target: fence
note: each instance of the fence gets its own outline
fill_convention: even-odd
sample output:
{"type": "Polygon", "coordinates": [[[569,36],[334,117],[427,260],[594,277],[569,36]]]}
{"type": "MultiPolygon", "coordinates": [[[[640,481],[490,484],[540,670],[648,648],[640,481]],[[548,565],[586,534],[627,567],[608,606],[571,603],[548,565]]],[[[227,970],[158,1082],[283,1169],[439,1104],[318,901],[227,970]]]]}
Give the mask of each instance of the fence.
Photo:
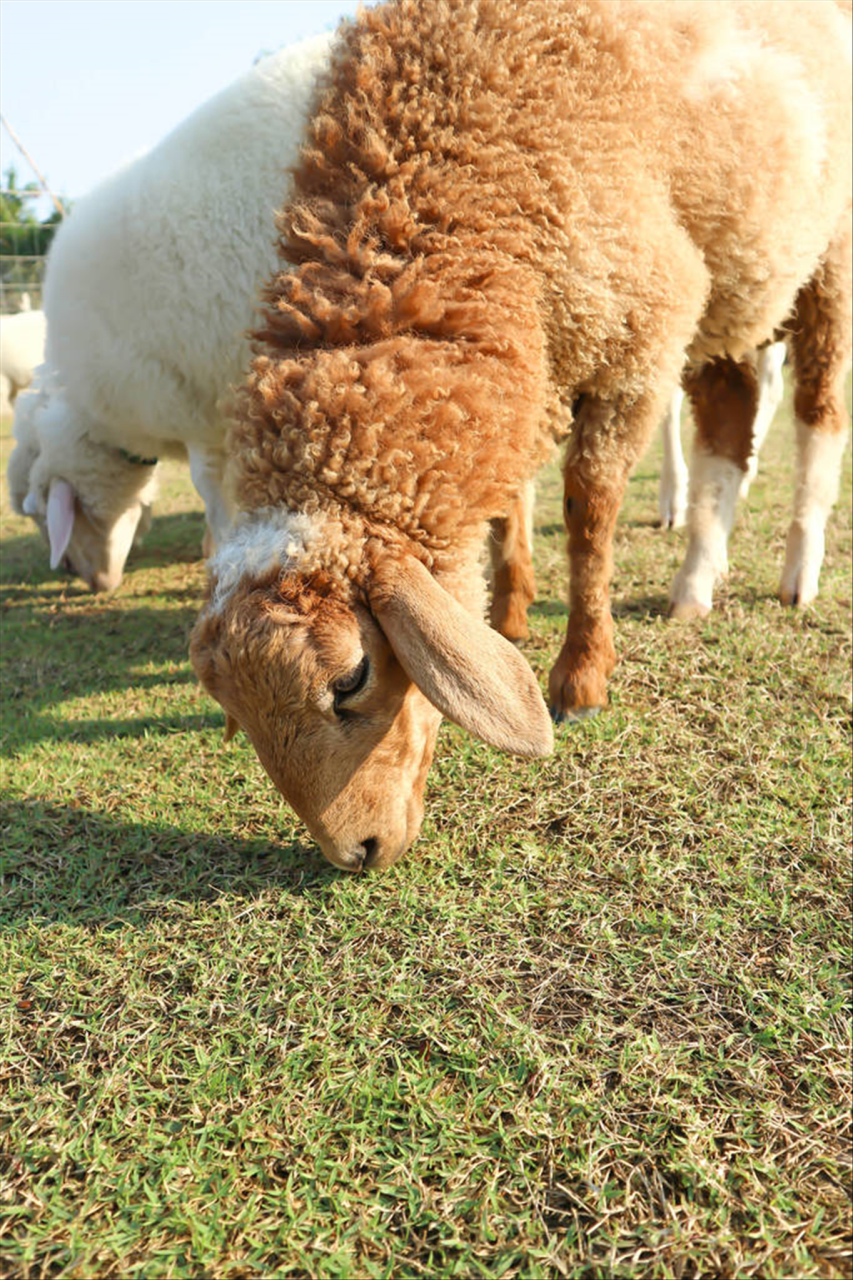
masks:
{"type": "MultiPolygon", "coordinates": [[[[42,304],[42,288],[48,246],[54,228],[37,222],[8,221],[0,220],[0,313],[7,314],[29,309],[40,309],[42,304]]],[[[12,199],[32,208],[43,198],[43,192],[0,189],[0,200],[12,199]]]]}
{"type": "Polygon", "coordinates": [[[31,309],[40,309],[42,305],[42,290],[48,249],[57,225],[65,214],[63,204],[50,189],[41,173],[15,132],[4,117],[0,116],[3,128],[37,178],[22,188],[16,186],[14,166],[4,164],[4,177],[8,185],[0,189],[0,315],[31,309]],[[45,206],[52,206],[52,211],[45,217],[45,206]]]}

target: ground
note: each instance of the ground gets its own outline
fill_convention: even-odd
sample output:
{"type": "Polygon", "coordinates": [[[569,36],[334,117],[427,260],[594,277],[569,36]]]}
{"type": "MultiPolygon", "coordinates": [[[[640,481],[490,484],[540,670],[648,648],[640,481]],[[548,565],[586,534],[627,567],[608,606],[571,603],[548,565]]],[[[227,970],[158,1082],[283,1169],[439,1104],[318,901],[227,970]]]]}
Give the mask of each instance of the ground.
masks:
{"type": "MultiPolygon", "coordinates": [[[[775,601],[791,493],[791,411],[785,406],[731,543],[731,575],[706,623],[667,624],[665,599],[685,538],[655,529],[657,450],[639,467],[618,527],[614,600],[618,654],[610,708],[595,721],[560,729],[554,757],[530,764],[504,758],[445,724],[427,791],[427,819],[416,847],[388,874],[354,878],[328,867],[272,788],[243,737],[223,745],[223,714],[195,683],[186,641],[203,592],[202,519],[185,470],[170,466],[152,530],[115,595],[97,598],[52,572],[31,524],[2,508],[3,784],[0,983],[0,1274],[11,1277],[703,1276],[828,1277],[850,1275],[850,1045],[847,1007],[850,930],[851,487],[849,451],[818,602],[798,613],[775,601]]],[[[539,585],[527,655],[544,683],[566,622],[557,470],[541,483],[535,547],[539,585]]]]}

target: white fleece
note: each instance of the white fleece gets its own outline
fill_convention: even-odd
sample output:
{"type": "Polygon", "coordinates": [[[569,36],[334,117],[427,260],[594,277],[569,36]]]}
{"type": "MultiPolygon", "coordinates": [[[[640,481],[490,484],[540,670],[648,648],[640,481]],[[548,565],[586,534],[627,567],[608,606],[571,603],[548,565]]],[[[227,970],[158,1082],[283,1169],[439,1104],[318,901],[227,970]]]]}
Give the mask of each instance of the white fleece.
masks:
{"type": "MultiPolygon", "coordinates": [[[[289,171],[297,162],[317,76],[328,64],[332,34],[324,33],[289,47],[261,61],[191,115],[151,151],[134,160],[80,201],[58,230],[49,255],[43,296],[48,330],[40,403],[16,415],[15,436],[19,443],[11,462],[19,505],[37,478],[33,502],[43,508],[51,477],[71,474],[82,504],[103,511],[110,505],[105,476],[127,470],[118,448],[147,459],[196,452],[195,474],[206,478],[205,501],[215,537],[224,534],[225,507],[214,494],[226,421],[220,402],[231,386],[241,382],[251,356],[246,331],[253,325],[260,287],[277,266],[274,215],[288,197],[289,171]],[[84,437],[88,448],[103,446],[103,464],[91,471],[78,443],[84,437]],[[56,406],[67,421],[67,431],[57,430],[56,406]],[[49,440],[39,429],[50,420],[49,440]]],[[[150,480],[143,467],[135,469],[140,485],[150,480]]]]}

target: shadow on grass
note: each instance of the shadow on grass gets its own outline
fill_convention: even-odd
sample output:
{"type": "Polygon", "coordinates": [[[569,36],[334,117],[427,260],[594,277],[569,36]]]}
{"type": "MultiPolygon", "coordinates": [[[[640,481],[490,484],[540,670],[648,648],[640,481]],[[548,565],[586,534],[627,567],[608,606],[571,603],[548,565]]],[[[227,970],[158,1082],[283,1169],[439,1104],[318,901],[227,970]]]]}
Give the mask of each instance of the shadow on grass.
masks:
{"type": "Polygon", "coordinates": [[[668,616],[669,598],[665,593],[644,596],[632,596],[611,602],[611,610],[613,618],[642,616],[651,618],[660,616],[664,617],[668,616]]]}
{"type": "Polygon", "coordinates": [[[89,597],[84,602],[66,599],[52,608],[22,606],[7,612],[3,627],[3,656],[4,732],[7,752],[12,754],[41,739],[70,740],[140,735],[155,725],[165,732],[207,724],[208,717],[176,717],[173,725],[168,716],[137,720],[130,714],[123,716],[121,705],[115,709],[119,718],[100,720],[67,718],[60,724],[47,714],[52,705],[122,691],[133,697],[157,686],[195,684],[195,676],[188,663],[188,637],[198,612],[195,606],[160,608],[145,603],[129,608],[125,600],[89,606],[89,597]],[[154,661],[159,669],[155,672],[139,671],[139,667],[154,661]]]}
{"type": "Polygon", "coordinates": [[[249,840],[184,829],[161,823],[133,823],[74,807],[49,805],[36,801],[14,801],[0,805],[2,844],[0,890],[0,930],[18,929],[33,920],[98,927],[127,923],[140,924],[167,911],[169,904],[212,901],[223,895],[252,899],[272,890],[300,895],[313,888],[335,884],[343,874],[324,861],[317,849],[292,839],[279,845],[262,838],[249,840]]]}
{"type": "MultiPolygon", "coordinates": [[[[614,618],[630,616],[634,617],[638,616],[651,617],[667,615],[669,603],[667,595],[661,594],[631,597],[612,601],[611,611],[614,618]]],[[[564,602],[557,600],[542,600],[533,602],[529,610],[529,616],[545,618],[558,617],[564,620],[568,618],[568,607],[564,602]]]]}
{"type": "MultiPolygon", "coordinates": [[[[136,719],[88,719],[59,721],[47,718],[39,719],[27,734],[26,745],[45,738],[60,743],[74,742],[85,743],[114,740],[165,737],[173,734],[225,728],[224,713],[211,712],[207,714],[143,717],[136,719]]],[[[26,744],[20,737],[7,754],[11,757],[26,744]]],[[[145,681],[135,681],[134,688],[144,688],[145,681]]]]}
{"type": "Polygon", "coordinates": [[[154,517],[150,530],[138,547],[132,551],[127,564],[127,571],[152,569],[166,564],[199,562],[202,558],[202,545],[205,529],[205,518],[203,512],[188,512],[154,517]]]}

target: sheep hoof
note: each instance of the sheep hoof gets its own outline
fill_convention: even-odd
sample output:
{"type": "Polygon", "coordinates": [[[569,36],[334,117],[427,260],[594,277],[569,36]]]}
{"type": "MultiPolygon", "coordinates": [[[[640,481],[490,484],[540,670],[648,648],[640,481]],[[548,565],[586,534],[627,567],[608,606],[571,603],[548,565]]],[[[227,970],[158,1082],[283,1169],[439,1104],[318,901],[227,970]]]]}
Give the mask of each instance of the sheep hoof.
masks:
{"type": "Polygon", "coordinates": [[[671,531],[684,527],[686,520],[686,510],[674,510],[667,513],[661,512],[659,526],[662,530],[671,531]]]}
{"type": "Polygon", "coordinates": [[[707,617],[711,611],[709,606],[697,601],[686,601],[680,602],[672,601],[669,607],[668,616],[672,620],[703,619],[707,617]]]}
{"type": "Polygon", "coordinates": [[[584,720],[594,718],[601,710],[601,706],[589,706],[574,708],[564,711],[552,704],[549,709],[552,720],[557,725],[568,723],[578,723],[584,720]]]}

